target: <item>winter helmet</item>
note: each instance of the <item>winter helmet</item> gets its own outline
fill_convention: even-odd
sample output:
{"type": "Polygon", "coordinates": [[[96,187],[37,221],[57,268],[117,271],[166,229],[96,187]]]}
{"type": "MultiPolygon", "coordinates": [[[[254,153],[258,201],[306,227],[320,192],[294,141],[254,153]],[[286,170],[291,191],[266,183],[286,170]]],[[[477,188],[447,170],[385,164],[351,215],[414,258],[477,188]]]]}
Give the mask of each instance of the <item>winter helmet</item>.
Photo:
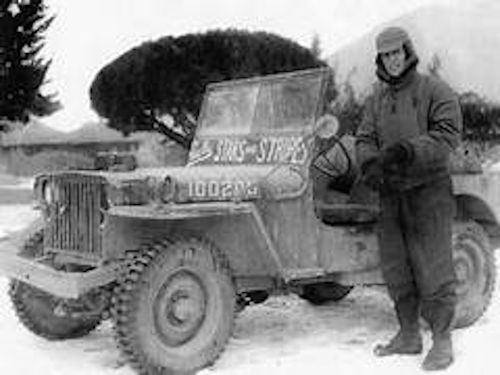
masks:
{"type": "Polygon", "coordinates": [[[412,71],[414,71],[418,63],[418,58],[416,54],[411,40],[408,33],[403,28],[392,26],[384,29],[377,36],[375,44],[376,44],[377,54],[376,61],[377,69],[376,73],[379,78],[380,79],[390,84],[398,84],[412,71]],[[402,46],[406,55],[405,66],[404,70],[400,77],[391,77],[386,71],[381,59],[381,54],[401,48],[402,46]]]}
{"type": "Polygon", "coordinates": [[[403,29],[399,27],[388,27],[383,30],[376,38],[376,46],[378,54],[382,53],[386,53],[397,49],[402,47],[406,44],[410,42],[411,43],[408,33],[403,29]]]}

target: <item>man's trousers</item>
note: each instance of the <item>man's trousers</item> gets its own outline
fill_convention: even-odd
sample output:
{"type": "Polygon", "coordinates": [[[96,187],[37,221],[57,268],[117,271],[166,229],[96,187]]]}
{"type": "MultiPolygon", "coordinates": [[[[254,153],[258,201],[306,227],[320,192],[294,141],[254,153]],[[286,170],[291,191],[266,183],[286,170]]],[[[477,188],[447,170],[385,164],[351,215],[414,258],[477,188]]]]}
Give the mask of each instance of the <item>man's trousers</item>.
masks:
{"type": "Polygon", "coordinates": [[[450,177],[435,182],[403,191],[385,192],[381,194],[380,249],[383,275],[391,298],[394,302],[397,316],[402,329],[413,329],[417,327],[420,314],[428,322],[434,335],[446,335],[451,331],[454,315],[456,295],[456,279],[452,257],[452,225],[455,209],[450,177]]]}

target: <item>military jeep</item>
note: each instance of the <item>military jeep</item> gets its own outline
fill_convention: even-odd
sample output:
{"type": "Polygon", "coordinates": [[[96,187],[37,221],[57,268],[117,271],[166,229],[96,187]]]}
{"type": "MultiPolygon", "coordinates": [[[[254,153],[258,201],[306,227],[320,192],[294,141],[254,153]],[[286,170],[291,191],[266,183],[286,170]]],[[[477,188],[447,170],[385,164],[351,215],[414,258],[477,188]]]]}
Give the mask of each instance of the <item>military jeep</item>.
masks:
{"type": "MultiPolygon", "coordinates": [[[[44,174],[36,178],[35,189],[40,218],[21,234],[1,243],[0,271],[11,278],[10,296],[20,321],[35,334],[53,340],[82,337],[91,331],[105,318],[111,318],[119,348],[132,367],[140,373],[192,373],[214,362],[222,352],[231,334],[236,314],[248,305],[264,301],[271,294],[296,293],[312,304],[332,303],[345,297],[355,285],[382,284],[376,235],[378,211],[377,198],[357,190],[352,155],[336,132],[336,121],[322,115],[324,93],[328,81],[329,69],[314,69],[264,77],[212,84],[207,89],[188,163],[185,167],[108,171],[79,171],[44,174]]],[[[498,176],[461,174],[455,178],[457,213],[454,238],[454,253],[459,285],[458,311],[455,325],[462,328],[475,322],[485,311],[493,291],[496,274],[492,249],[498,244],[499,232],[498,217],[499,195],[492,193],[498,176]]]]}

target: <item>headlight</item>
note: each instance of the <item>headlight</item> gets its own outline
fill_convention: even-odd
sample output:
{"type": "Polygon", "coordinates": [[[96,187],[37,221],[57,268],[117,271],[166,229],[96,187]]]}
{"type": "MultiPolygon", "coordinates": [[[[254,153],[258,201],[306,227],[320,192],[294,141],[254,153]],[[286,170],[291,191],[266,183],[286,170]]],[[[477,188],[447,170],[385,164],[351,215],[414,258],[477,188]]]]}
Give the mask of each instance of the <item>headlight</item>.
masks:
{"type": "Polygon", "coordinates": [[[49,180],[50,181],[45,181],[42,186],[41,192],[41,196],[43,201],[48,204],[51,204],[57,201],[59,197],[59,192],[57,188],[55,183],[49,180]]]}

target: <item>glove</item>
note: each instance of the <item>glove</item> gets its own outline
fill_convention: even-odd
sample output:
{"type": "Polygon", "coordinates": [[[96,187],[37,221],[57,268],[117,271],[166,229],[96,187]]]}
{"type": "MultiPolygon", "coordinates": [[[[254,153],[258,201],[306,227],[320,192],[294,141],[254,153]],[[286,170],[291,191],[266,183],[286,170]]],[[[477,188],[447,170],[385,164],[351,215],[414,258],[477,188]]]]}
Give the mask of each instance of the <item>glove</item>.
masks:
{"type": "Polygon", "coordinates": [[[361,182],[367,186],[371,189],[376,191],[380,191],[383,187],[384,183],[384,171],[382,167],[381,157],[376,157],[366,161],[366,162],[361,165],[361,182]]]}
{"type": "Polygon", "coordinates": [[[381,157],[381,162],[382,168],[385,172],[390,173],[397,173],[408,167],[413,161],[414,157],[414,149],[411,143],[407,141],[401,141],[390,146],[383,151],[381,157]]]}

